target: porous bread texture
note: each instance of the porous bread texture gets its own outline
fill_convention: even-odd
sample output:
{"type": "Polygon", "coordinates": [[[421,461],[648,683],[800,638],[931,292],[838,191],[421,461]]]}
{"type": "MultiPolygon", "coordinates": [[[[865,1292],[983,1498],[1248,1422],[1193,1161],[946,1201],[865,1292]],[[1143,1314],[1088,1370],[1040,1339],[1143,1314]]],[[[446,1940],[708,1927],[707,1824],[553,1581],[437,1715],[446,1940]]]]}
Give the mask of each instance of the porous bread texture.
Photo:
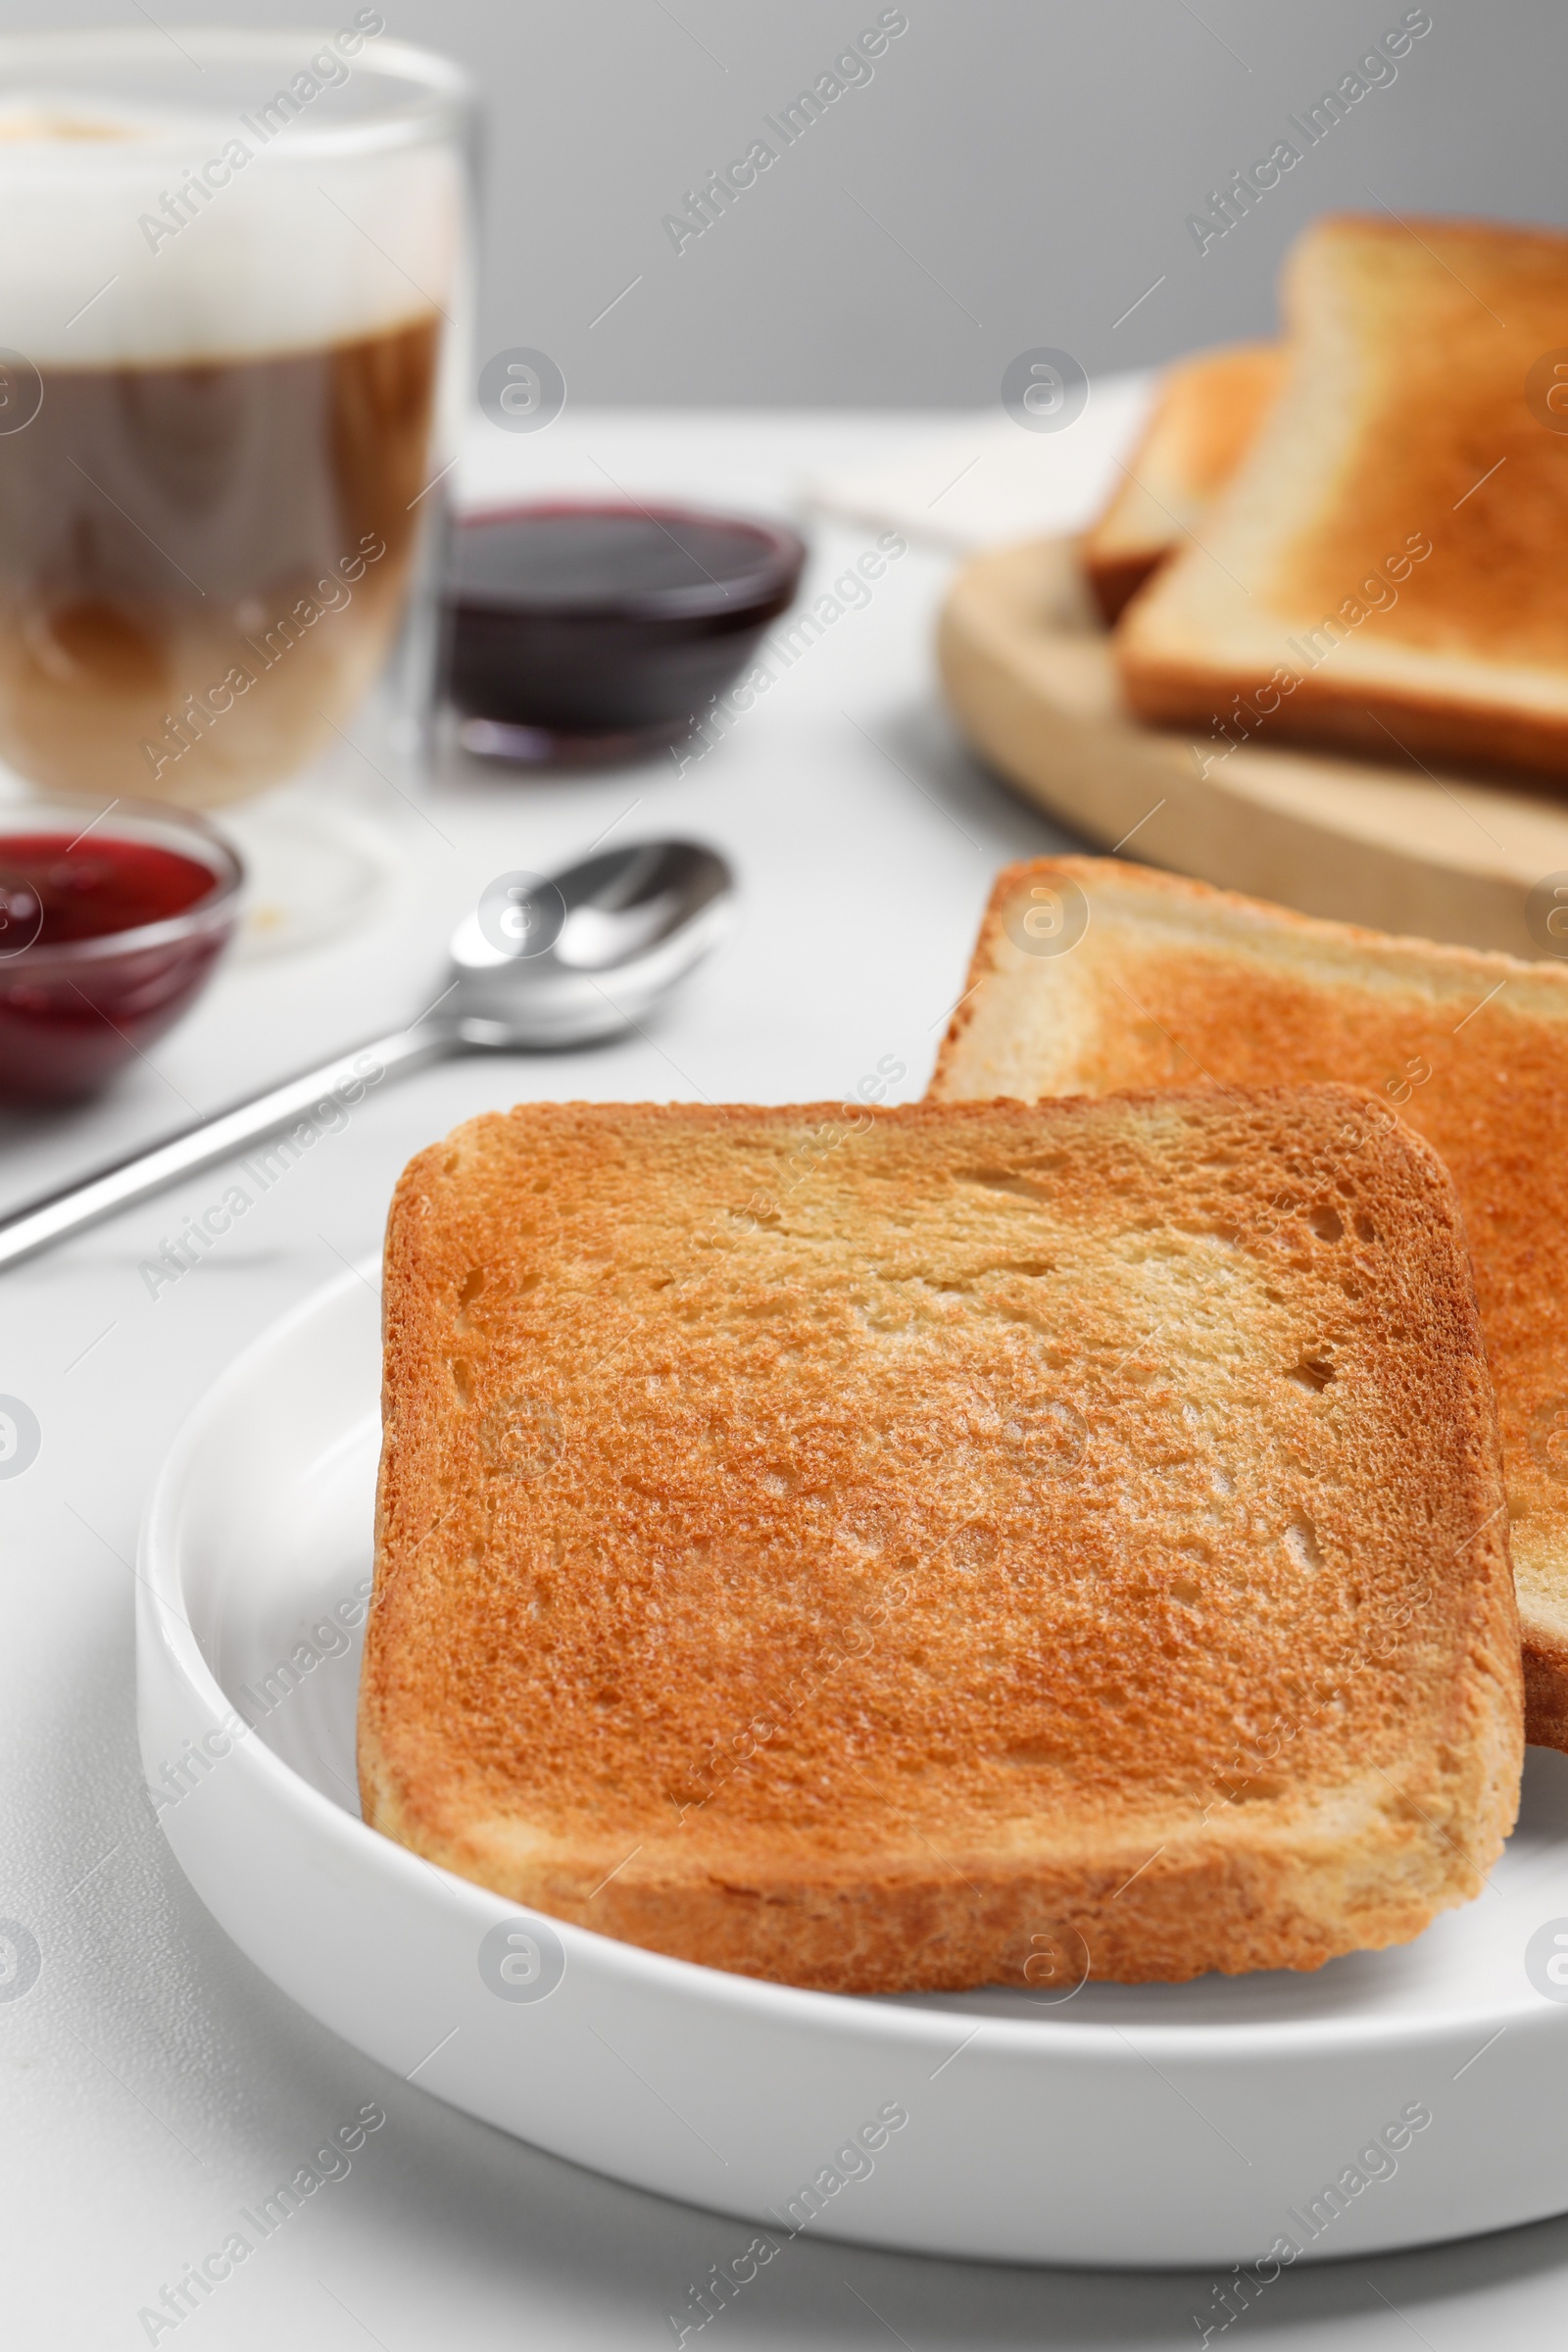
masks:
{"type": "Polygon", "coordinates": [[[1527,380],[1568,334],[1568,235],[1479,222],[1347,217],[1316,222],[1295,246],[1283,278],[1289,363],[1284,382],[1246,458],[1192,543],[1130,605],[1117,637],[1118,665],[1131,708],[1146,720],[1211,730],[1220,719],[1261,743],[1298,737],[1398,760],[1403,751],[1560,776],[1568,767],[1568,581],[1560,558],[1568,532],[1568,436],[1552,429],[1527,380]]]}
{"type": "Polygon", "coordinates": [[[847,1119],[840,1109],[537,1104],[474,1120],[411,1163],[395,1192],[386,1249],[384,1445],[359,1739],[365,1819],[432,1861],[539,1910],[696,1963],[840,1992],[1058,1983],[1080,1954],[1097,1977],[1181,1980],[1210,1969],[1313,1968],[1336,1953],[1402,1940],[1478,1888],[1513,1818],[1520,1763],[1520,1662],[1493,1412],[1456,1202],[1436,1155],[1333,1089],[1092,1102],[920,1105],[847,1119]]]}
{"type": "Polygon", "coordinates": [[[1568,1750],[1568,1354],[1560,1308],[1568,1293],[1568,969],[1321,920],[1120,860],[1067,858],[1012,866],[999,876],[930,1091],[935,1100],[1115,1093],[1129,1089],[1341,1081],[1396,1112],[1440,1152],[1454,1180],[1466,1223],[1502,1436],[1524,1646],[1527,1739],[1568,1750]],[[1058,956],[1026,952],[1018,944],[1030,906],[1042,907],[1062,938],[1088,915],[1079,944],[1058,956]]]}
{"type": "Polygon", "coordinates": [[[1189,536],[1245,453],[1279,383],[1284,356],[1276,344],[1249,343],[1200,353],[1162,371],[1150,416],[1130,459],[1120,468],[1106,509],[1080,543],[1080,561],[1103,620],[1113,624],[1133,594],[1189,536]]]}

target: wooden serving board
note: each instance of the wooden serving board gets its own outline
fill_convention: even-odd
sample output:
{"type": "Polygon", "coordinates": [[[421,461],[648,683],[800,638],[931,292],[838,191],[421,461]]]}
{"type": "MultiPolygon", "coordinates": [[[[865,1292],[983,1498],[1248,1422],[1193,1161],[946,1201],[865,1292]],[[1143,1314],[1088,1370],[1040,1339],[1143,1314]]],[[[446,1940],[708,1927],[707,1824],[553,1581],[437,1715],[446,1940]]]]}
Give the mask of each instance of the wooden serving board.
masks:
{"type": "Polygon", "coordinates": [[[1126,855],[1314,914],[1534,958],[1544,951],[1525,928],[1525,900],[1544,876],[1568,873],[1568,804],[1475,777],[1382,765],[1257,741],[1215,759],[1224,742],[1146,727],[1124,710],[1106,633],[1083,589],[1072,540],[1046,539],[985,553],[962,568],[949,594],[938,636],[939,664],[948,701],[971,743],[1009,782],[1055,818],[1108,850],[1126,840],[1126,855]]]}

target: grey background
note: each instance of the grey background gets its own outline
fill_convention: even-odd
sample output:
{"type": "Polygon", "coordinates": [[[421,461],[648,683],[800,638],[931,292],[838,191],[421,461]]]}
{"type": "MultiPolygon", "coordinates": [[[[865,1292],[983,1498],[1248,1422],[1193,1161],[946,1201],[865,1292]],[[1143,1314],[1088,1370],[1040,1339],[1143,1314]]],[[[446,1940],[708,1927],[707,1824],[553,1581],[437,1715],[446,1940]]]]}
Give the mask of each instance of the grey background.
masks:
{"type": "MultiPolygon", "coordinates": [[[[1183,223],[1220,178],[1284,136],[1284,117],[1313,100],[1405,14],[1406,0],[907,0],[908,31],[716,225],[676,255],[660,223],[707,170],[727,163],[881,11],[876,0],[381,0],[390,31],[460,57],[478,79],[488,112],[487,231],[478,357],[512,345],[540,345],[561,364],[575,402],[666,406],[954,406],[992,402],[1005,362],[1029,345],[1063,345],[1093,372],[1147,363],[1208,341],[1269,329],[1278,258],[1304,220],[1335,207],[1465,212],[1559,222],[1568,217],[1560,121],[1568,59],[1568,15],[1556,0],[1430,0],[1433,29],[1240,226],[1200,257],[1183,223]],[[1117,318],[1161,275],[1166,280],[1118,326],[1117,318]]],[[[0,0],[0,28],[148,20],[129,0],[0,0]]],[[[162,24],[270,20],[260,0],[162,11],[162,24]]],[[[343,0],[326,21],[348,23],[358,0],[343,0]]]]}

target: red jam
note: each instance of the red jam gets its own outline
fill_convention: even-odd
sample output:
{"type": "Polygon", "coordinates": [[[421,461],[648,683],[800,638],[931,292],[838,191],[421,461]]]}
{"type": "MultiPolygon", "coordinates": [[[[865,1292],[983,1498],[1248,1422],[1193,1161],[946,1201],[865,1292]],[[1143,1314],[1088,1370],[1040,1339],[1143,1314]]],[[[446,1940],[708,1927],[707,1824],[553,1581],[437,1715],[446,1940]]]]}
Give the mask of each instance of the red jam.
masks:
{"type": "Polygon", "coordinates": [[[52,946],[156,923],[183,911],[211,892],[215,881],[210,867],[151,843],[90,837],[75,841],[62,834],[0,835],[0,955],[26,945],[52,946]]]}
{"type": "Polygon", "coordinates": [[[169,1027],[194,996],[226,939],[231,921],[198,922],[161,940],[129,937],[185,914],[220,892],[221,878],[211,866],[157,844],[94,833],[74,838],[69,833],[0,833],[0,1095],[34,1099],[71,1098],[92,1091],[169,1027]],[[126,933],[124,951],[82,954],[82,945],[126,933]]]}

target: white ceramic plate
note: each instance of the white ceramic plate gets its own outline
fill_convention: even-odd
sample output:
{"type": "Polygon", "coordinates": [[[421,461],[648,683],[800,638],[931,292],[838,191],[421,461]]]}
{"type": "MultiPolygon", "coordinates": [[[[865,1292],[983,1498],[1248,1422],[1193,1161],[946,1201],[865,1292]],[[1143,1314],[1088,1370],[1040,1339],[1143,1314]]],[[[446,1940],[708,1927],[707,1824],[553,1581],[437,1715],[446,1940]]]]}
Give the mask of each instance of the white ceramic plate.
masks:
{"type": "Polygon", "coordinates": [[[349,1275],[275,1326],[238,1360],[186,1424],[160,1477],[144,1528],[138,1628],[140,1738],[148,1780],[175,1853],[204,1902],[246,1953],[300,2005],[361,2049],[460,2108],[602,2173],[738,2216],[735,2278],[756,2274],[752,2225],[957,2256],[1112,2265],[1250,2264],[1254,2296],[1286,2259],[1342,2256],[1507,2226],[1568,2209],[1568,1988],[1545,1973],[1558,1928],[1568,1954],[1568,1758],[1532,1750],[1522,1824],[1485,1895],[1401,1950],[1343,1958],[1311,1976],[1272,1974],[1172,1986],[1089,1985],[1058,2005],[1004,1990],[877,2001],[819,1994],[729,1977],[528,1916],[368,1832],[359,1818],[353,1760],[359,1632],[369,1570],[379,1375],[378,1302],[368,1281],[349,1275]]]}

